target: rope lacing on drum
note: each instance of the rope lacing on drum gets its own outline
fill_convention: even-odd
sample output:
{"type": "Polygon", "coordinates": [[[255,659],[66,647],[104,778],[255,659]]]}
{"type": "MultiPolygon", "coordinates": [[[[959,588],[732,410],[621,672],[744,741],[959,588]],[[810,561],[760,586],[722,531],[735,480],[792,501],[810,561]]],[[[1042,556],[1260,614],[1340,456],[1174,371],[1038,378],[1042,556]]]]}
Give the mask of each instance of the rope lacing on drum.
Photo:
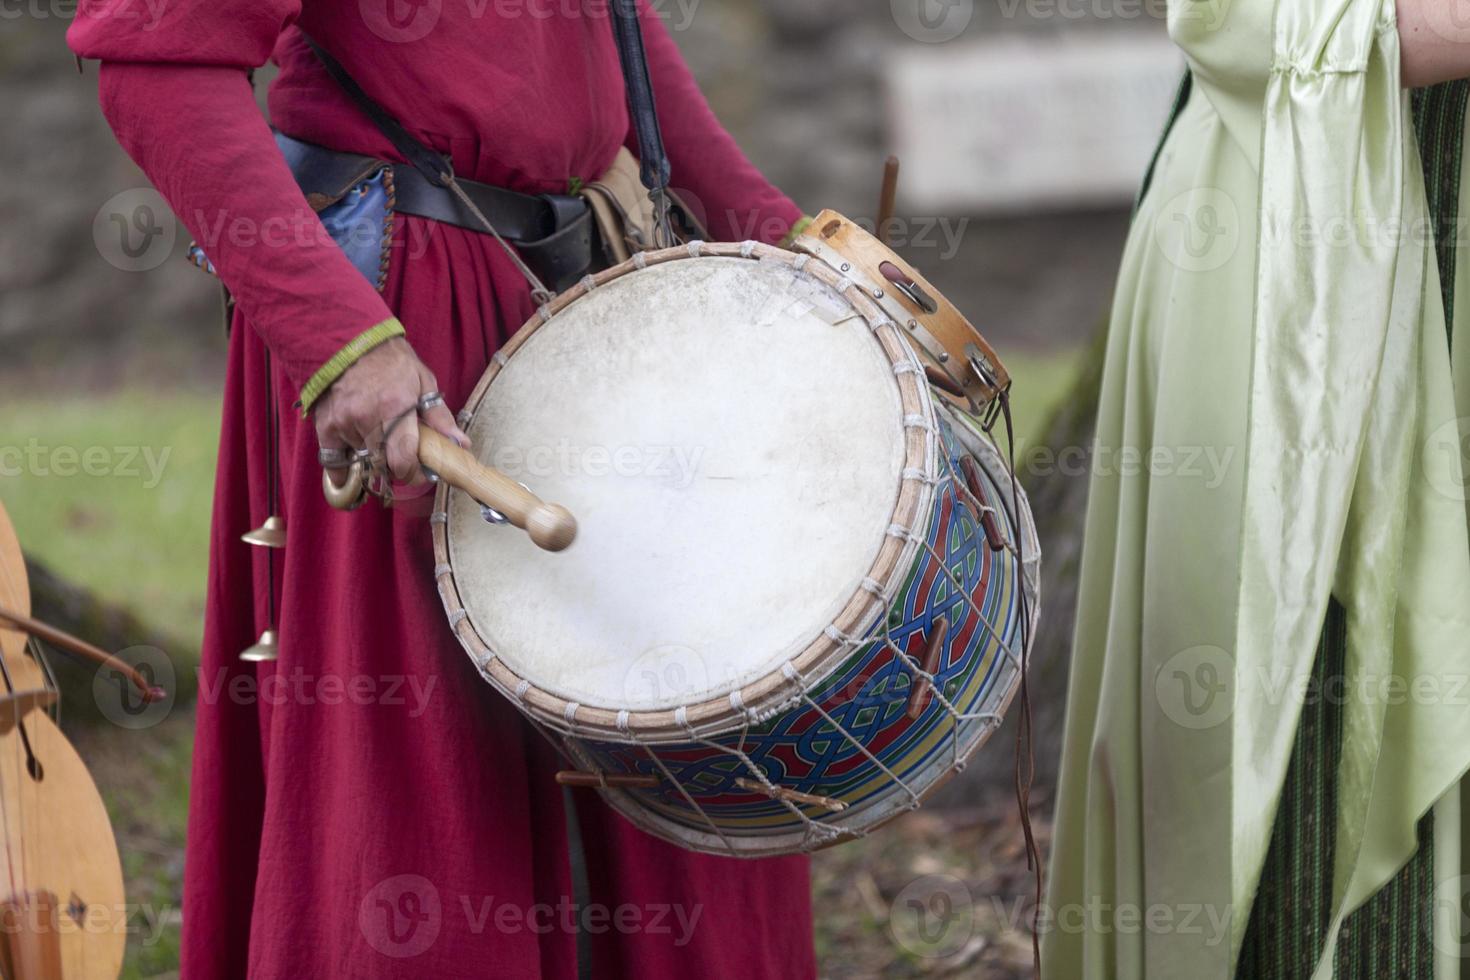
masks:
{"type": "Polygon", "coordinates": [[[590,293],[596,288],[597,284],[595,277],[589,273],[579,281],[579,285],[585,292],[590,293]]]}
{"type": "Polygon", "coordinates": [[[675,788],[693,812],[697,813],[700,818],[714,835],[721,841],[732,856],[738,857],[740,852],[703,808],[692,796],[680,781],[676,779],[659,756],[635,733],[630,732],[629,737],[641,747],[666,781],[675,788]]]}
{"type": "Polygon", "coordinates": [[[801,700],[820,715],[825,721],[860,753],[873,764],[910,797],[912,808],[917,809],[922,798],[905,782],[880,760],[855,736],[838,722],[819,704],[807,693],[805,679],[797,669],[788,661],[783,667],[783,673],[788,667],[797,680],[802,682],[803,690],[801,700]]]}
{"type": "Polygon", "coordinates": [[[507,364],[509,359],[503,349],[498,349],[491,357],[491,363],[497,367],[503,369],[507,364]]]}
{"type": "Polygon", "coordinates": [[[934,428],[933,422],[928,416],[919,414],[909,414],[904,416],[903,421],[904,428],[909,429],[916,429],[928,432],[932,432],[934,428]]]}
{"type": "Polygon", "coordinates": [[[459,426],[463,429],[471,424],[473,417],[471,411],[467,408],[456,414],[456,420],[459,426]]]}
{"type": "Polygon", "coordinates": [[[526,679],[521,679],[518,683],[514,691],[514,697],[519,702],[523,701],[526,694],[529,690],[531,686],[531,682],[526,679]]]}
{"type": "Polygon", "coordinates": [[[431,525],[447,525],[448,521],[448,515],[446,511],[436,511],[430,515],[429,521],[431,525]]]}
{"type": "Polygon", "coordinates": [[[751,259],[757,247],[757,242],[750,240],[745,240],[740,247],[740,254],[742,258],[751,259]]]}
{"type": "MultiPolygon", "coordinates": [[[[802,849],[809,850],[845,836],[844,831],[813,820],[799,807],[783,795],[779,787],[771,781],[765,771],[752,760],[742,747],[732,747],[698,736],[691,726],[683,726],[691,742],[736,758],[766,791],[770,798],[784,807],[800,820],[804,826],[802,849]]],[[[700,807],[700,812],[708,822],[708,817],[700,807]]]]}
{"type": "Polygon", "coordinates": [[[706,243],[701,240],[695,239],[686,244],[686,250],[690,258],[700,258],[706,243]]]}
{"type": "Polygon", "coordinates": [[[648,265],[648,260],[647,253],[641,251],[634,254],[633,259],[634,268],[640,271],[645,270],[648,265]]]}
{"type": "Polygon", "coordinates": [[[574,702],[569,702],[564,706],[563,715],[565,722],[569,725],[575,724],[576,720],[576,713],[581,707],[580,703],[574,702]]]}
{"type": "Polygon", "coordinates": [[[446,575],[452,573],[452,566],[447,563],[442,563],[435,566],[433,574],[435,579],[441,578],[446,575]]]}
{"type": "Polygon", "coordinates": [[[898,361],[893,364],[892,371],[895,376],[901,376],[911,374],[920,374],[924,373],[922,367],[917,363],[910,361],[898,361]]]}

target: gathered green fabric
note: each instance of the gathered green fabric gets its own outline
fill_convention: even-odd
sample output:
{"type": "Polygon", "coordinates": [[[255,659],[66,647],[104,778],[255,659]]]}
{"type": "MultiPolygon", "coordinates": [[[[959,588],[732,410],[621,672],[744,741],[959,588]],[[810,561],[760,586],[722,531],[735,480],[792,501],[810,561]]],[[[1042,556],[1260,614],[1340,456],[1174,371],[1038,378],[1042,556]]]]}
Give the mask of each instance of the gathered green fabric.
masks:
{"type": "MultiPolygon", "coordinates": [[[[1058,979],[1234,976],[1263,876],[1332,598],[1341,604],[1342,661],[1328,869],[1312,973],[1330,979],[1345,920],[1396,879],[1418,851],[1421,822],[1433,809],[1435,883],[1460,865],[1458,784],[1470,763],[1470,719],[1460,682],[1470,664],[1470,547],[1461,438],[1470,410],[1470,360],[1441,271],[1428,197],[1446,190],[1424,174],[1414,122],[1415,98],[1401,88],[1393,0],[1238,0],[1226,7],[1196,0],[1170,6],[1170,33],[1187,54],[1193,81],[1158,157],[1129,237],[1114,304],[1099,414],[1048,901],[1055,924],[1044,937],[1044,975],[1058,979]],[[1071,907],[1113,911],[1067,919],[1071,907]],[[1125,910],[1151,925],[1124,929],[1125,910]]],[[[1453,254],[1443,269],[1463,286],[1465,255],[1453,254]]],[[[1454,915],[1436,914],[1436,932],[1459,928],[1454,915]]],[[[1437,934],[1436,955],[1459,943],[1437,934]]]]}

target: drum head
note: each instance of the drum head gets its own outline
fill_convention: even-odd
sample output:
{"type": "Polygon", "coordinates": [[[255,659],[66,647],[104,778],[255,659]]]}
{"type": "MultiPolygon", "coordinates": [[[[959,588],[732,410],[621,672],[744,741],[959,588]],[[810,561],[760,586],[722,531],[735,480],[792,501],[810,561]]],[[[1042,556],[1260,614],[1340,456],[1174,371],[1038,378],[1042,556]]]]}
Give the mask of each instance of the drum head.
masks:
{"type": "Polygon", "coordinates": [[[663,263],[606,281],[528,335],[481,394],[468,429],[479,457],[577,515],[580,535],[572,548],[558,555],[537,550],[523,534],[487,523],[478,504],[460,492],[448,494],[448,551],[457,595],[475,631],[494,656],[533,687],[580,706],[650,712],[723,696],[774,672],[820,636],[864,583],[892,520],[905,466],[904,412],[892,360],[847,300],[784,262],[708,257],[663,263]]]}

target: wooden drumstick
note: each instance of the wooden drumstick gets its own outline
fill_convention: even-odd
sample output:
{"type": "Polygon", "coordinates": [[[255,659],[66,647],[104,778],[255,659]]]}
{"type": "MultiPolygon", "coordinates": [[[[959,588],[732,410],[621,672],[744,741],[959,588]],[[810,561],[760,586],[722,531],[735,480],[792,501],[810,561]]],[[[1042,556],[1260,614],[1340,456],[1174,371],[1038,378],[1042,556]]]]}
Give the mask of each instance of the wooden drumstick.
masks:
{"type": "Polygon", "coordinates": [[[576,519],[565,507],[547,503],[506,475],[481,463],[469,452],[438,432],[420,422],[419,458],[421,463],[446,483],[465,492],[481,503],[503,514],[511,524],[526,531],[537,546],[547,551],[558,552],[572,545],[577,533],[576,519]]]}
{"type": "Polygon", "coordinates": [[[891,245],[891,235],[889,227],[896,211],[896,198],[900,166],[897,156],[888,156],[885,165],[875,235],[884,245],[891,245]]]}

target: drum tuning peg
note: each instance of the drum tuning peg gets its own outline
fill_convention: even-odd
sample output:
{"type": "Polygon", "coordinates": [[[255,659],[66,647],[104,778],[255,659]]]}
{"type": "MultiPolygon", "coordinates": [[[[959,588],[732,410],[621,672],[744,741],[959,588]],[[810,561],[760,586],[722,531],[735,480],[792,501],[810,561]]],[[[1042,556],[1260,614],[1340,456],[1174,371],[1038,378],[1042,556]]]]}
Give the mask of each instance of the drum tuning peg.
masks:
{"type": "Polygon", "coordinates": [[[275,630],[267,629],[261,635],[256,644],[243,651],[238,657],[243,661],[256,663],[276,661],[277,657],[277,639],[275,630]]]}
{"type": "Polygon", "coordinates": [[[286,539],[286,529],[283,521],[279,516],[272,514],[263,524],[241,536],[242,541],[253,546],[279,549],[285,547],[286,539]]]}

